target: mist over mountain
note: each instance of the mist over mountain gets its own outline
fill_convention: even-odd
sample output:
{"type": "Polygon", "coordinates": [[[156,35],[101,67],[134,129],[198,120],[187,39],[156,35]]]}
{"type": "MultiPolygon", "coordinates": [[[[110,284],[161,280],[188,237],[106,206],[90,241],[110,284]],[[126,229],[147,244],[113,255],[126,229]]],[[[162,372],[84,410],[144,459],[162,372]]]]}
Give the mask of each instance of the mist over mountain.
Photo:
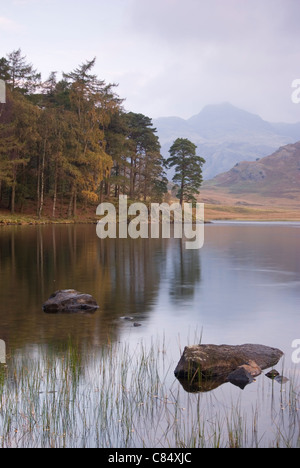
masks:
{"type": "Polygon", "coordinates": [[[237,163],[243,161],[254,161],[259,158],[269,155],[280,147],[300,140],[300,122],[295,124],[281,123],[271,123],[264,120],[259,116],[240,109],[228,103],[206,106],[200,113],[186,120],[178,117],[164,117],[153,120],[153,124],[157,129],[164,157],[169,157],[169,150],[174,141],[178,138],[187,138],[197,145],[197,154],[205,158],[206,162],[203,168],[203,175],[206,180],[230,169],[237,163]]]}

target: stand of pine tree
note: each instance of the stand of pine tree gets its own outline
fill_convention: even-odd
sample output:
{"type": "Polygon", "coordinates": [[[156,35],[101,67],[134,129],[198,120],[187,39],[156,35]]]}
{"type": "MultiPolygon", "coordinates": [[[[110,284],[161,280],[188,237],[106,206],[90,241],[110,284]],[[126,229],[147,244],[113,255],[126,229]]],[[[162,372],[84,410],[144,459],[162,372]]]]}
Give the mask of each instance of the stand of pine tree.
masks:
{"type": "Polygon", "coordinates": [[[44,83],[40,75],[26,59],[20,49],[0,59],[0,78],[6,82],[6,103],[0,104],[0,209],[16,213],[26,213],[40,219],[44,216],[51,218],[75,218],[84,214],[95,213],[95,207],[105,199],[113,200],[123,194],[134,200],[150,200],[161,201],[167,192],[167,181],[165,171],[165,162],[160,152],[160,144],[150,118],[141,114],[123,111],[123,100],[116,94],[116,85],[107,83],[93,74],[95,59],[85,62],[69,73],[64,73],[59,82],[54,71],[44,83]]]}

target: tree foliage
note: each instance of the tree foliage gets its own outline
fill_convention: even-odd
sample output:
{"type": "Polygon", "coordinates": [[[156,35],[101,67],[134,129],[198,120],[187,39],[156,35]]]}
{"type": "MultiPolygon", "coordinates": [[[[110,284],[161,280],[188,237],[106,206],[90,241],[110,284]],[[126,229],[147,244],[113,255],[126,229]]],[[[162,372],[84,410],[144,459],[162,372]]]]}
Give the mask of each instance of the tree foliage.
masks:
{"type": "Polygon", "coordinates": [[[21,48],[8,54],[7,59],[3,58],[0,63],[4,66],[3,71],[0,67],[0,72],[3,77],[2,79],[6,80],[8,84],[10,84],[12,91],[18,91],[24,94],[29,94],[35,91],[38,86],[39,86],[41,78],[41,74],[36,71],[31,64],[26,62],[26,57],[22,55],[21,48]]]}
{"type": "Polygon", "coordinates": [[[196,202],[196,196],[199,192],[203,180],[202,177],[202,167],[205,161],[202,157],[196,155],[197,146],[193,144],[190,140],[182,138],[178,138],[173,144],[169,150],[170,156],[167,161],[168,166],[175,169],[175,174],[172,181],[179,187],[177,196],[180,200],[180,204],[182,205],[183,201],[192,202],[196,202]]]}
{"type": "Polygon", "coordinates": [[[123,101],[116,92],[117,85],[109,84],[98,78],[94,71],[96,59],[86,61],[70,72],[62,74],[62,78],[57,81],[57,72],[53,71],[45,82],[41,82],[41,76],[27,60],[19,48],[0,59],[0,79],[5,80],[7,87],[7,104],[0,104],[0,206],[9,208],[13,213],[16,209],[21,210],[27,205],[35,205],[37,216],[42,217],[46,204],[51,206],[52,216],[76,216],[78,204],[85,209],[107,198],[117,197],[121,194],[126,194],[135,199],[163,198],[167,190],[163,159],[160,153],[160,144],[150,118],[143,115],[123,111],[123,101]]]}

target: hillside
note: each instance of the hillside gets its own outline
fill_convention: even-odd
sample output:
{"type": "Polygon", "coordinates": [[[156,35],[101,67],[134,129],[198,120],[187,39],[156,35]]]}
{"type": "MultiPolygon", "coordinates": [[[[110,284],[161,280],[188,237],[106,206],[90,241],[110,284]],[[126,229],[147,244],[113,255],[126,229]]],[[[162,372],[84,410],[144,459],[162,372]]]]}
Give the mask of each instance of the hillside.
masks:
{"type": "Polygon", "coordinates": [[[220,173],[228,170],[240,161],[254,161],[270,154],[280,147],[300,140],[300,123],[293,124],[277,123],[273,124],[265,121],[259,116],[237,108],[227,103],[207,106],[198,114],[187,120],[176,117],[165,117],[153,120],[153,124],[157,130],[162,149],[162,153],[165,157],[169,156],[168,151],[176,138],[187,138],[197,145],[197,153],[206,159],[203,171],[204,180],[210,179],[220,173]]]}
{"type": "Polygon", "coordinates": [[[215,205],[215,212],[218,205],[236,207],[246,207],[259,210],[286,210],[293,211],[293,216],[289,216],[290,219],[300,219],[300,141],[294,144],[290,144],[282,147],[270,155],[252,162],[246,161],[240,162],[228,171],[218,175],[212,179],[204,182],[201,191],[200,197],[201,201],[211,205],[215,205]]]}

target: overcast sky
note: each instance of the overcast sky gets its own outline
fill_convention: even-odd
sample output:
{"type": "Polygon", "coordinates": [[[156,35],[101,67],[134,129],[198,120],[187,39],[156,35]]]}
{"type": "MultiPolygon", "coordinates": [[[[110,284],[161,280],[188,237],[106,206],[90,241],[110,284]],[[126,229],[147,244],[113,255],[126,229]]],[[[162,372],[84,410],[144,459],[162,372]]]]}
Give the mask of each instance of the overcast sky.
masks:
{"type": "Polygon", "coordinates": [[[300,121],[300,104],[294,104],[291,99],[293,81],[300,78],[300,0],[70,0],[0,0],[0,57],[19,48],[46,80],[51,71],[69,72],[85,61],[97,57],[95,72],[108,83],[118,83],[118,95],[126,100],[124,105],[127,110],[142,113],[152,118],[164,116],[176,116],[187,118],[200,112],[205,105],[227,102],[259,115],[266,120],[293,122],[300,121]]]}

